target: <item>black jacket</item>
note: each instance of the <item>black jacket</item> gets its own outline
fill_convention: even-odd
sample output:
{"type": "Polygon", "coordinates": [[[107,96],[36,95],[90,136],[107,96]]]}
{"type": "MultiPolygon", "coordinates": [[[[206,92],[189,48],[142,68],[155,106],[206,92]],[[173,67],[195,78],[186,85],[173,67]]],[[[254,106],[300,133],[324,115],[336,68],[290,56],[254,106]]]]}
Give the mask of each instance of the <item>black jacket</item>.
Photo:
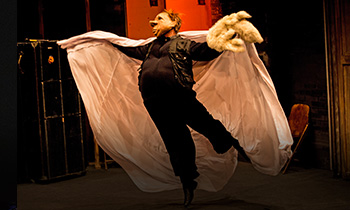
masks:
{"type": "Polygon", "coordinates": [[[186,88],[188,88],[192,89],[193,85],[195,82],[193,77],[192,64],[192,60],[190,56],[190,52],[191,42],[190,40],[184,39],[179,36],[177,36],[171,43],[169,49],[169,56],[172,63],[173,68],[175,76],[175,80],[181,85],[186,88]]]}
{"type": "MultiPolygon", "coordinates": [[[[156,43],[157,47],[159,47],[159,42],[163,43],[164,41],[164,46],[169,46],[167,53],[160,54],[159,57],[168,55],[169,59],[164,59],[163,61],[171,62],[171,64],[169,63],[169,67],[172,66],[173,72],[173,80],[174,80],[183,87],[188,89],[192,89],[194,83],[192,67],[192,61],[208,61],[218,57],[220,53],[208,47],[207,43],[199,43],[186,39],[185,39],[178,35],[168,38],[163,38],[165,37],[158,38],[153,42],[143,46],[135,47],[123,47],[116,45],[115,46],[124,53],[129,56],[143,61],[140,67],[139,74],[139,85],[144,68],[145,62],[149,60],[149,56],[153,53],[157,56],[159,48],[153,49],[153,45],[156,43]],[[170,42],[170,45],[165,43],[170,42]]],[[[156,68],[166,68],[162,66],[168,66],[166,62],[165,64],[156,68]]],[[[148,63],[146,68],[150,68],[149,61],[148,63]]]]}

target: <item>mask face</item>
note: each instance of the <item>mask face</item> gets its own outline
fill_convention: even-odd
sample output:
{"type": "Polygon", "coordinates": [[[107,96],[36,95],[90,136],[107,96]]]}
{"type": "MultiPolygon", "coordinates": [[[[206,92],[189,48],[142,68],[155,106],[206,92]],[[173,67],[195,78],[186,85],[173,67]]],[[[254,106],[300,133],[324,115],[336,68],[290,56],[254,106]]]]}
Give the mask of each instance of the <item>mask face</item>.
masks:
{"type": "Polygon", "coordinates": [[[175,27],[176,23],[176,21],[172,21],[169,16],[168,14],[163,12],[157,15],[154,20],[149,22],[151,26],[153,29],[152,31],[155,36],[158,37],[159,37],[165,34],[175,27]]]}

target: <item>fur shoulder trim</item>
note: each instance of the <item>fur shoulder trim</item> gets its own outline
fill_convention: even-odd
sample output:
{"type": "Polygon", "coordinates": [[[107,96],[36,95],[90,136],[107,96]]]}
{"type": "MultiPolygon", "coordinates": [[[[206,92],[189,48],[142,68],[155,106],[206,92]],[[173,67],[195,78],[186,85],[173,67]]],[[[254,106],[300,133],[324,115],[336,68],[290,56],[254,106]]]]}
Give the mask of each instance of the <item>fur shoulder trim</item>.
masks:
{"type": "Polygon", "coordinates": [[[209,47],[216,50],[220,52],[225,50],[229,50],[235,52],[240,52],[244,51],[244,41],[252,43],[259,43],[263,42],[263,38],[261,36],[259,32],[254,26],[253,24],[246,20],[246,18],[252,18],[247,12],[243,11],[239,11],[239,12],[228,15],[224,17],[215,23],[209,30],[207,37],[207,42],[209,47]]]}

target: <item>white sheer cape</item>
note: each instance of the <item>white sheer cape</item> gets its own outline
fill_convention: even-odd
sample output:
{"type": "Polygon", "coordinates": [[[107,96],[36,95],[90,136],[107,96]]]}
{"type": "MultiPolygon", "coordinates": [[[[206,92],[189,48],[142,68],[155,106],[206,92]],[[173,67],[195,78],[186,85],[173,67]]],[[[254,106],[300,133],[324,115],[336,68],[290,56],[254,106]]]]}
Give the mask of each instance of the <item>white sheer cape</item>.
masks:
{"type": "MultiPolygon", "coordinates": [[[[63,49],[67,49],[69,62],[74,78],[83,100],[95,138],[102,149],[118,163],[122,166],[137,186],[142,190],[148,192],[154,192],[181,188],[179,178],[175,177],[164,145],[156,128],[143,105],[137,84],[138,68],[141,62],[126,56],[112,46],[110,42],[125,46],[137,46],[151,42],[154,38],[143,40],[133,40],[110,33],[101,31],[94,31],[57,42],[63,49]]],[[[292,138],[285,114],[280,104],[272,81],[266,69],[257,54],[254,44],[246,44],[246,51],[239,53],[226,51],[218,58],[209,62],[194,62],[194,71],[196,82],[194,89],[197,93],[197,97],[214,117],[220,120],[245,149],[252,162],[252,166],[258,171],[265,174],[274,175],[278,174],[291,153],[292,138]]],[[[203,136],[192,130],[197,152],[196,161],[200,175],[198,179],[198,189],[210,191],[217,191],[223,188],[233,174],[237,165],[237,152],[233,148],[223,155],[216,154],[208,140],[203,136]]],[[[204,42],[208,31],[192,31],[190,32],[181,32],[180,35],[198,42],[204,42]]]]}

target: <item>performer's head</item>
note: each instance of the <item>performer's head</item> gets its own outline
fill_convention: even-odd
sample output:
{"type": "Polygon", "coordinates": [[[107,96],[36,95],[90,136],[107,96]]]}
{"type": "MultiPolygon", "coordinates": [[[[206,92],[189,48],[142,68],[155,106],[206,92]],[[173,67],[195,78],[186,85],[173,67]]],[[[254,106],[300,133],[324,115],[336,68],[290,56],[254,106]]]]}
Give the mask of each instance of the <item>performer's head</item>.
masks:
{"type": "Polygon", "coordinates": [[[149,22],[151,26],[153,29],[152,31],[156,37],[165,36],[170,36],[174,35],[178,33],[182,22],[180,17],[178,13],[176,13],[172,10],[164,10],[164,11],[158,14],[155,18],[155,19],[149,22]]]}

